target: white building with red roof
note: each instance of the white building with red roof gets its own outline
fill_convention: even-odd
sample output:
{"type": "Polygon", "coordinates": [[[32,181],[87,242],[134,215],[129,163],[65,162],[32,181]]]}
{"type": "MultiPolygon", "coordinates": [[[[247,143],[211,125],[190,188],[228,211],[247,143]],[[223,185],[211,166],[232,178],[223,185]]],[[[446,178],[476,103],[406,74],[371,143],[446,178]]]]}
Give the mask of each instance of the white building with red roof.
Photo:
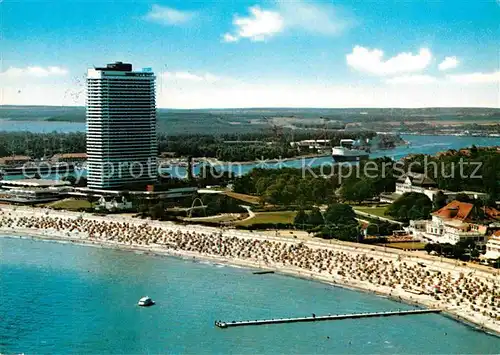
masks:
{"type": "Polygon", "coordinates": [[[455,244],[461,241],[472,240],[479,244],[485,244],[488,239],[487,234],[490,223],[498,222],[500,216],[500,212],[494,208],[486,207],[477,207],[470,203],[460,202],[455,200],[442,208],[432,213],[432,220],[411,221],[409,229],[410,233],[426,242],[455,244]]]}

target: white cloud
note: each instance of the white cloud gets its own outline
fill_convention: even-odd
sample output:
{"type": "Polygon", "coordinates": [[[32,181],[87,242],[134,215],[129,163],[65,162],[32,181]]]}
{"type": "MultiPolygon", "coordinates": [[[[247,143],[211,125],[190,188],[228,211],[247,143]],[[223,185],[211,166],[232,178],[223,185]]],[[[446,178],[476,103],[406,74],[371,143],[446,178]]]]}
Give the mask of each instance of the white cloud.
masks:
{"type": "Polygon", "coordinates": [[[224,34],[222,38],[224,42],[236,42],[241,39],[246,38],[252,41],[264,41],[285,30],[296,28],[307,32],[328,35],[337,35],[354,24],[353,17],[346,14],[341,14],[341,9],[328,4],[316,4],[299,0],[292,1],[278,0],[277,5],[273,10],[263,10],[258,5],[248,8],[249,16],[243,17],[236,15],[233,20],[234,30],[224,34]]]}
{"type": "Polygon", "coordinates": [[[176,72],[163,72],[161,75],[162,79],[171,80],[197,82],[215,82],[221,80],[220,77],[210,73],[198,74],[193,73],[188,71],[180,71],[176,72]]]}
{"type": "Polygon", "coordinates": [[[241,17],[236,15],[233,20],[233,24],[236,28],[234,34],[227,33],[223,36],[223,40],[227,42],[236,42],[242,38],[247,38],[253,41],[263,41],[275,35],[284,29],[284,19],[277,11],[263,10],[258,6],[254,6],[249,8],[250,15],[247,17],[241,17]]]}
{"type": "Polygon", "coordinates": [[[452,82],[456,83],[465,84],[480,84],[495,83],[500,85],[500,71],[495,71],[497,72],[485,73],[478,72],[474,73],[462,74],[451,75],[447,75],[447,79],[452,82]]]}
{"type": "Polygon", "coordinates": [[[191,71],[165,72],[166,80],[160,81],[157,100],[159,107],[180,108],[227,108],[262,107],[420,107],[455,107],[459,106],[482,107],[498,107],[498,88],[487,84],[478,85],[458,84],[449,80],[447,76],[434,76],[422,74],[404,74],[392,77],[386,77],[378,83],[368,84],[347,83],[343,85],[307,82],[292,86],[263,78],[253,81],[249,81],[222,76],[216,76],[217,80],[211,80],[210,73],[202,74],[191,71]]]}
{"type": "Polygon", "coordinates": [[[48,67],[48,70],[50,74],[57,75],[64,75],[68,74],[68,70],[65,69],[60,67],[54,66],[50,66],[52,67],[48,67]]]}
{"type": "Polygon", "coordinates": [[[153,5],[151,9],[144,17],[146,20],[168,26],[172,26],[184,24],[192,20],[196,15],[196,13],[191,11],[183,11],[179,10],[169,7],[157,5],[153,5]]]}
{"type": "Polygon", "coordinates": [[[385,82],[391,84],[425,84],[434,83],[438,81],[439,80],[435,77],[428,75],[402,75],[404,76],[393,77],[395,78],[386,79],[385,82]]]}
{"type": "Polygon", "coordinates": [[[404,75],[386,79],[385,82],[391,84],[432,84],[436,83],[452,85],[463,87],[472,84],[481,84],[485,85],[490,84],[495,84],[500,85],[500,71],[497,72],[485,73],[478,72],[474,73],[467,73],[451,75],[447,75],[443,77],[436,77],[429,75],[404,75]]]}
{"type": "Polygon", "coordinates": [[[57,106],[68,105],[72,106],[85,104],[85,95],[83,92],[79,95],[71,95],[71,93],[75,93],[83,91],[80,87],[71,86],[64,82],[54,85],[54,83],[41,80],[33,80],[29,83],[17,80],[10,84],[0,79],[0,105],[52,105],[57,106]]]}
{"type": "Polygon", "coordinates": [[[226,42],[230,43],[231,42],[236,42],[240,39],[238,37],[233,35],[229,33],[227,33],[223,35],[223,41],[226,42]]]}
{"type": "Polygon", "coordinates": [[[354,24],[352,16],[342,13],[341,9],[330,4],[325,3],[320,4],[316,4],[309,2],[299,1],[301,0],[292,1],[280,0],[278,8],[285,20],[285,26],[288,28],[299,28],[308,32],[329,35],[335,35],[339,34],[354,24]]]}
{"type": "Polygon", "coordinates": [[[14,67],[10,67],[6,70],[4,72],[0,72],[0,77],[7,78],[33,77],[40,77],[63,76],[69,73],[67,70],[63,68],[55,66],[44,67],[36,66],[29,66],[22,68],[14,67]]]}
{"type": "Polygon", "coordinates": [[[231,108],[254,107],[335,107],[339,108],[352,107],[455,107],[459,106],[482,107],[499,107],[497,90],[487,85],[470,87],[449,83],[444,83],[425,85],[407,85],[403,91],[400,86],[387,85],[383,83],[372,85],[334,85],[328,86],[317,84],[308,84],[293,86],[281,84],[261,82],[263,83],[239,83],[228,85],[212,84],[180,85],[165,85],[158,95],[158,107],[183,108],[231,108]]]}
{"type": "MultiPolygon", "coordinates": [[[[253,83],[222,79],[216,82],[185,80],[158,80],[157,105],[162,108],[230,108],[253,107],[335,107],[339,108],[352,107],[453,107],[461,106],[476,107],[499,107],[498,92],[498,85],[459,85],[445,80],[434,84],[405,86],[403,91],[399,85],[390,85],[379,83],[371,85],[365,84],[328,85],[309,83],[294,86],[263,81],[253,83]]],[[[85,94],[76,99],[66,93],[79,91],[81,88],[69,83],[59,85],[37,81],[36,83],[8,85],[5,81],[0,79],[0,104],[35,105],[85,105],[85,94]]]]}
{"type": "Polygon", "coordinates": [[[445,58],[438,66],[438,68],[440,71],[444,71],[455,68],[458,66],[459,62],[457,58],[458,57],[452,56],[454,57],[445,57],[445,58]]]}
{"type": "Polygon", "coordinates": [[[421,71],[431,63],[432,55],[429,49],[425,48],[420,49],[419,54],[414,54],[407,52],[400,53],[384,61],[384,52],[379,49],[373,49],[373,50],[358,45],[354,47],[352,52],[346,55],[347,64],[354,69],[359,71],[381,76],[401,74],[421,71]]]}

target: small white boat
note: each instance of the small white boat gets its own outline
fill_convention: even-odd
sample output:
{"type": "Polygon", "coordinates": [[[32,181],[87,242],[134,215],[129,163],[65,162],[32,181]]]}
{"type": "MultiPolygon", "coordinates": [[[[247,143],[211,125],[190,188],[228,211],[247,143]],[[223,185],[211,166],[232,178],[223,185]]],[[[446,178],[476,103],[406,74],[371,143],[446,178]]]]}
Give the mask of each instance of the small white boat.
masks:
{"type": "Polygon", "coordinates": [[[146,296],[144,297],[143,297],[138,301],[138,305],[141,306],[145,307],[154,305],[155,303],[150,297],[146,296]]]}

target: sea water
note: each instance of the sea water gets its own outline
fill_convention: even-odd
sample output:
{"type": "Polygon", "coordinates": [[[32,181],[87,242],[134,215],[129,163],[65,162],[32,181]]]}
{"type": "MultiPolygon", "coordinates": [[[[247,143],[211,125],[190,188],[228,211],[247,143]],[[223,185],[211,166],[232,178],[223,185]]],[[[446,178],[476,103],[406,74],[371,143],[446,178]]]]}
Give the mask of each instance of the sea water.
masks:
{"type": "Polygon", "coordinates": [[[151,353],[186,354],[278,354],[349,353],[353,354],[500,353],[500,339],[441,315],[431,314],[400,317],[376,318],[244,327],[221,329],[214,326],[215,319],[223,321],[302,316],[409,309],[414,307],[373,295],[277,274],[253,275],[252,270],[132,252],[24,239],[0,238],[0,353],[53,354],[128,354],[151,353]],[[142,308],[137,306],[138,298],[147,295],[157,302],[154,307],[142,308]]]}

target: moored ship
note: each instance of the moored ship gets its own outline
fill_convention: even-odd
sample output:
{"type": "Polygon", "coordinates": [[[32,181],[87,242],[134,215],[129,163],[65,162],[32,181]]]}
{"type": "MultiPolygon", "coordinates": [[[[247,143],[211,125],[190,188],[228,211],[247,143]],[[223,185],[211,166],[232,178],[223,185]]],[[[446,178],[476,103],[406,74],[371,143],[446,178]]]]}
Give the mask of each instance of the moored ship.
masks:
{"type": "Polygon", "coordinates": [[[355,141],[351,139],[343,139],[340,141],[340,145],[332,148],[332,157],[336,162],[340,162],[357,161],[364,160],[369,158],[369,152],[363,149],[355,148],[354,145],[355,141]]]}

